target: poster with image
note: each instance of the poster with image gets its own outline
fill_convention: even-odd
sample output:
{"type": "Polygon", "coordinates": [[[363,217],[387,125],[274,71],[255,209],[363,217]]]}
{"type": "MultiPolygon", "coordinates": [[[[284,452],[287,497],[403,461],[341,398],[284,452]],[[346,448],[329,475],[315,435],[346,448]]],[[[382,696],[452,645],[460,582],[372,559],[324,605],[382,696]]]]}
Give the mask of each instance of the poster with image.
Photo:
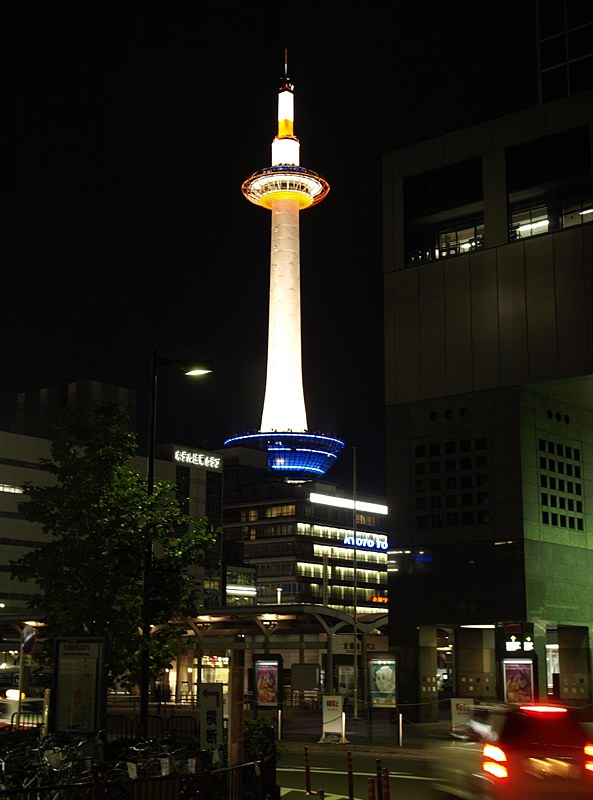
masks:
{"type": "Polygon", "coordinates": [[[504,698],[506,702],[515,703],[531,702],[534,698],[533,683],[533,664],[531,660],[523,659],[515,660],[503,660],[504,680],[504,698]]]}
{"type": "Polygon", "coordinates": [[[396,663],[394,659],[374,659],[369,661],[369,688],[372,705],[378,707],[395,707],[396,703],[396,663]]]}
{"type": "Polygon", "coordinates": [[[354,665],[338,665],[338,691],[340,695],[350,695],[353,693],[354,685],[354,665]]]}
{"type": "Polygon", "coordinates": [[[279,666],[277,661],[267,660],[259,660],[255,662],[255,695],[256,703],[261,706],[270,706],[277,705],[278,701],[278,682],[279,666]]]}

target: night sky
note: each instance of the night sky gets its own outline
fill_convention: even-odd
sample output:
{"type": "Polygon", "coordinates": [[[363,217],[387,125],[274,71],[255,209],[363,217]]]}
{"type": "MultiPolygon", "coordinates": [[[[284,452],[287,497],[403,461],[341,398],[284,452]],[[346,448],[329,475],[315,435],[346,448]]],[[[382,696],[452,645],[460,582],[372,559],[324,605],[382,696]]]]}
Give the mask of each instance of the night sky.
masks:
{"type": "MultiPolygon", "coordinates": [[[[296,133],[301,142],[301,163],[323,175],[332,185],[327,201],[301,215],[301,250],[304,379],[310,429],[337,435],[358,448],[359,489],[383,492],[383,350],[381,173],[383,152],[520,108],[528,97],[535,103],[536,72],[527,66],[535,52],[531,2],[373,3],[318,2],[310,3],[30,3],[1,13],[8,58],[4,79],[8,210],[3,214],[3,395],[87,377],[138,389],[140,427],[144,425],[151,348],[171,357],[204,356],[215,362],[216,374],[195,383],[166,370],[160,375],[158,440],[217,447],[229,436],[259,428],[265,381],[270,215],[245,201],[239,188],[247,176],[270,163],[270,145],[276,131],[276,103],[285,46],[289,54],[289,75],[295,87],[296,133]]],[[[327,478],[350,481],[350,456],[347,452],[327,478]]]]}

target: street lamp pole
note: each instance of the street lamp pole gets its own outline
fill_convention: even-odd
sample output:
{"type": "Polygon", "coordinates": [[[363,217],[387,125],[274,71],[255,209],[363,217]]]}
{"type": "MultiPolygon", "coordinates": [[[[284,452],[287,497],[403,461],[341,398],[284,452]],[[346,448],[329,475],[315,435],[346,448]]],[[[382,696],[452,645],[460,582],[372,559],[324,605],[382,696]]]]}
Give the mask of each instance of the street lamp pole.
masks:
{"type": "MultiPolygon", "coordinates": [[[[150,677],[150,643],[151,631],[150,606],[150,580],[153,564],[153,536],[146,544],[142,558],[143,580],[142,611],[141,617],[142,643],[140,666],[140,735],[147,736],[148,732],[150,677]]],[[[154,493],[155,475],[156,427],[158,384],[158,367],[170,364],[174,364],[184,367],[184,373],[188,376],[199,376],[212,372],[211,366],[207,365],[191,366],[183,361],[167,358],[158,358],[157,353],[153,348],[151,355],[148,444],[147,471],[147,493],[150,499],[154,493]]]]}
{"type": "MultiPolygon", "coordinates": [[[[150,654],[149,650],[151,630],[149,609],[150,593],[150,578],[152,570],[153,548],[151,537],[145,547],[143,555],[143,590],[142,613],[142,644],[140,670],[140,734],[144,737],[148,735],[150,668],[150,654]]],[[[155,450],[156,446],[156,415],[158,380],[156,351],[152,350],[151,357],[148,446],[147,471],[147,493],[150,499],[154,492],[155,450]]]]}

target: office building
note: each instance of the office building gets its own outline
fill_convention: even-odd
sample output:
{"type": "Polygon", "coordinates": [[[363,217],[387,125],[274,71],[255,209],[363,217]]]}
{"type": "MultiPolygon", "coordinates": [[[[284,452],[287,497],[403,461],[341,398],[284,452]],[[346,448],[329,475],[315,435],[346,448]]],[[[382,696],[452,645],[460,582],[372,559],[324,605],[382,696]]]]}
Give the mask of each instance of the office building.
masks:
{"type": "MultiPolygon", "coordinates": [[[[395,613],[390,621],[390,642],[399,652],[399,697],[426,718],[435,718],[442,683],[457,697],[511,699],[513,671],[522,673],[523,696],[551,696],[585,706],[591,703],[591,655],[593,624],[593,94],[577,81],[577,61],[591,63],[591,54],[570,60],[571,29],[566,27],[557,35],[568,43],[568,60],[557,68],[569,77],[557,99],[387,154],[384,159],[386,397],[388,501],[393,510],[394,548],[391,554],[389,592],[395,613]]],[[[550,93],[549,65],[543,58],[539,75],[544,100],[550,93]]],[[[570,2],[537,5],[562,7],[566,24],[570,2]]],[[[548,38],[539,26],[541,54],[548,38]]],[[[593,31],[592,15],[580,32],[593,31]]]]}

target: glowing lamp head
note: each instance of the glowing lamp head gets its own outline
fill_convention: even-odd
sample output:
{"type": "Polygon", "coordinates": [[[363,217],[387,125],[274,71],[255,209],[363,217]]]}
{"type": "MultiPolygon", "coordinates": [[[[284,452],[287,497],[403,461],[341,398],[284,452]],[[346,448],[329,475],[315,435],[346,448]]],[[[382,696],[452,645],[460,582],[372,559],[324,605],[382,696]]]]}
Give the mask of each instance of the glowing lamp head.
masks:
{"type": "Polygon", "coordinates": [[[204,367],[195,367],[187,370],[184,374],[187,376],[195,377],[204,375],[212,372],[212,370],[204,367]]]}

